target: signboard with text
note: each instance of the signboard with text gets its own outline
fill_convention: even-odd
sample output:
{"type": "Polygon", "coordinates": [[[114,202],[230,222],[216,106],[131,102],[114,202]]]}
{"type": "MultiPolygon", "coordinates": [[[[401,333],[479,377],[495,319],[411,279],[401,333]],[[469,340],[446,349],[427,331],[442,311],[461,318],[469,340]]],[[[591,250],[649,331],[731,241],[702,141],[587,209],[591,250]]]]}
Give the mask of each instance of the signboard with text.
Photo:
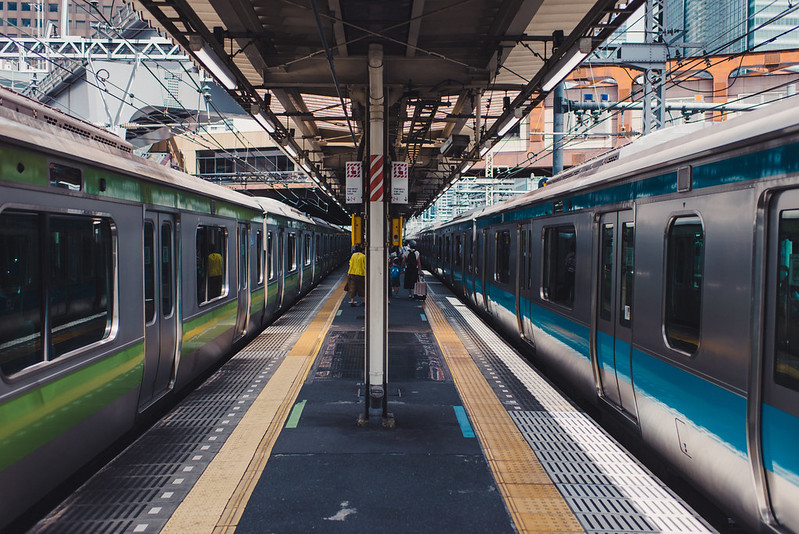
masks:
{"type": "Polygon", "coordinates": [[[352,162],[346,162],[346,204],[358,204],[363,202],[363,167],[361,161],[356,161],[352,162]]]}
{"type": "Polygon", "coordinates": [[[391,185],[391,203],[408,204],[408,180],[409,166],[408,162],[392,162],[391,185]]]}

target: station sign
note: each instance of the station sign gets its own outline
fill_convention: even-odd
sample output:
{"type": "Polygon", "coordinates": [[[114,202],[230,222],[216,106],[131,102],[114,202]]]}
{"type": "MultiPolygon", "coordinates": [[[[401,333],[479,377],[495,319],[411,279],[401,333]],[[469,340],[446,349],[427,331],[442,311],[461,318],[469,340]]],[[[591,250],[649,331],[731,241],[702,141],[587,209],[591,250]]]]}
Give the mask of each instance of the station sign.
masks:
{"type": "Polygon", "coordinates": [[[346,204],[359,204],[363,202],[363,167],[362,162],[358,161],[345,163],[346,173],[346,204]]]}
{"type": "Polygon", "coordinates": [[[409,166],[408,162],[392,162],[391,185],[391,202],[399,204],[408,204],[408,196],[409,166]]]}

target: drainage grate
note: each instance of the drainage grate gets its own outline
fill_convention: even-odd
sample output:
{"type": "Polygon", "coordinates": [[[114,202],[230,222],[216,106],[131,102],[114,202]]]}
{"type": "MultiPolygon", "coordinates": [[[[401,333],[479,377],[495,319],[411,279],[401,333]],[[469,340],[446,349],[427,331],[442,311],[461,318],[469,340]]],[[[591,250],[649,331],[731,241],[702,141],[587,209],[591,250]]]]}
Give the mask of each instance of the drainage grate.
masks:
{"type": "Polygon", "coordinates": [[[364,370],[364,358],[365,350],[364,332],[331,331],[328,335],[312,376],[316,379],[328,379],[337,378],[363,380],[364,370]]]}
{"type": "Polygon", "coordinates": [[[49,516],[36,525],[32,532],[82,533],[87,532],[156,532],[161,529],[224,443],[291,348],[297,341],[327,297],[337,288],[337,283],[326,280],[310,293],[311,297],[303,299],[278,319],[225,364],[221,369],[190,394],[174,409],[70,497],[49,516]]]}
{"type": "Polygon", "coordinates": [[[590,533],[703,533],[712,531],[695,512],[617,443],[589,417],[579,410],[468,308],[454,297],[446,297],[431,293],[500,399],[505,401],[508,411],[541,463],[586,531],[590,533]]]}

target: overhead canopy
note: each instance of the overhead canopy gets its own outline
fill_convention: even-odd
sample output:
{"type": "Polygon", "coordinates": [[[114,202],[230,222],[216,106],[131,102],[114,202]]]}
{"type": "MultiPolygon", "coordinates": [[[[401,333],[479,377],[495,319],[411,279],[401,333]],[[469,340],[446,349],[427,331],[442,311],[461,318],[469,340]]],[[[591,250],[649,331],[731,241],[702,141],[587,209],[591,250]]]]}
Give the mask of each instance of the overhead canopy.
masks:
{"type": "Polygon", "coordinates": [[[421,213],[435,197],[496,142],[507,123],[527,113],[547,96],[541,84],[558,69],[573,50],[599,47],[644,1],[584,0],[171,0],[165,1],[137,0],[146,18],[173,38],[208,68],[208,57],[221,60],[223,73],[214,75],[228,88],[245,110],[262,116],[276,141],[344,206],[345,202],[345,161],[361,161],[368,152],[367,53],[370,43],[380,43],[383,48],[386,101],[386,155],[389,160],[410,162],[409,204],[392,206],[392,214],[407,217],[421,213]]]}

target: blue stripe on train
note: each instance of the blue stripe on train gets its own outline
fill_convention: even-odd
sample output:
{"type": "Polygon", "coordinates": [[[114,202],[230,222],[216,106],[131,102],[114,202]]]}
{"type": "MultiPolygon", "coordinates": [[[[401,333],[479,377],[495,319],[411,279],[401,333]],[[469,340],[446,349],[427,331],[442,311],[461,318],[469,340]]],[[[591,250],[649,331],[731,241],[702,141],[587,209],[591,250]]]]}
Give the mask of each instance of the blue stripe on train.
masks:
{"type": "Polygon", "coordinates": [[[799,443],[799,418],[764,403],[762,412],[763,422],[763,446],[764,464],[767,469],[782,477],[794,485],[799,486],[799,454],[797,454],[797,443],[799,443]],[[775,462],[775,458],[780,460],[775,462]]]}
{"type": "MultiPolygon", "coordinates": [[[[658,404],[686,422],[711,435],[725,447],[744,459],[748,459],[746,436],[746,398],[653,356],[638,350],[632,350],[632,369],[628,369],[624,363],[618,362],[617,372],[620,379],[630,383],[630,374],[634,374],[636,395],[658,404]]],[[[794,452],[799,441],[799,418],[768,405],[763,406],[763,440],[764,460],[766,468],[799,487],[799,456],[794,452]],[[775,463],[775,458],[779,458],[781,463],[775,463]]],[[[532,305],[532,324],[573,350],[575,354],[588,361],[590,357],[588,328],[543,307],[532,305]]],[[[492,299],[503,293],[501,302],[511,304],[510,311],[514,313],[515,303],[509,294],[490,284],[492,299]]],[[[617,352],[624,352],[630,346],[617,340],[625,346],[617,347],[617,352]]],[[[605,367],[612,372],[612,367],[605,367]]]]}

